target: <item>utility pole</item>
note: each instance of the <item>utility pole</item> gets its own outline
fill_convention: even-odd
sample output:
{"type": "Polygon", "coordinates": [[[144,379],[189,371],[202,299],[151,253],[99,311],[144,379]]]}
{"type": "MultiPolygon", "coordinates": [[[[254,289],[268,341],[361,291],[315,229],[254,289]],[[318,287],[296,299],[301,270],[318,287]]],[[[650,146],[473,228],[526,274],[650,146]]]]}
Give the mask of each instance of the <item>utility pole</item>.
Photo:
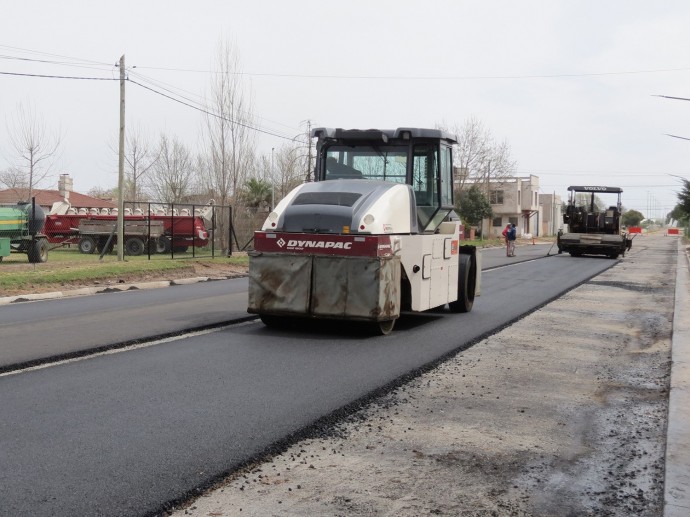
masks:
{"type": "Polygon", "coordinates": [[[306,176],[307,182],[311,181],[311,172],[312,168],[311,163],[311,147],[312,143],[311,134],[311,124],[310,120],[307,120],[307,129],[308,151],[308,163],[307,178],[306,176]]]}
{"type": "MultiPolygon", "coordinates": [[[[490,184],[491,160],[488,160],[486,178],[486,197],[490,204],[490,184]]],[[[482,240],[490,238],[491,220],[490,218],[487,218],[487,233],[485,234],[482,227],[482,240]]]]}
{"type": "Polygon", "coordinates": [[[118,261],[124,261],[124,177],[125,137],[125,56],[122,55],[119,62],[120,72],[120,116],[119,139],[119,156],[118,179],[118,204],[117,227],[117,253],[118,261]]]}
{"type": "Polygon", "coordinates": [[[272,148],[271,151],[271,166],[270,170],[271,192],[271,212],[273,211],[274,207],[274,164],[274,148],[272,148]]]}

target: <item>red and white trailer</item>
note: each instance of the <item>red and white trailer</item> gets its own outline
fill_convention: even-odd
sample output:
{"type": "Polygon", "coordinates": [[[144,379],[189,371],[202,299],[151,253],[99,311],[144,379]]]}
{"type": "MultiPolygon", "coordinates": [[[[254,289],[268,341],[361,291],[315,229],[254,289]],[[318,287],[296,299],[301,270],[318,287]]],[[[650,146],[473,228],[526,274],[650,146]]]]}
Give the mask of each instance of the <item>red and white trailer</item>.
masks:
{"type": "MultiPolygon", "coordinates": [[[[155,251],[159,253],[184,252],[190,247],[203,247],[208,245],[210,236],[209,230],[213,228],[212,214],[213,206],[209,205],[197,210],[195,214],[157,214],[153,213],[149,215],[139,214],[124,214],[125,226],[133,224],[145,228],[149,220],[154,231],[150,236],[155,244],[155,251]],[[158,235],[161,224],[163,233],[158,235]]],[[[77,244],[83,253],[93,253],[94,249],[90,242],[94,240],[93,232],[87,237],[80,232],[80,227],[85,221],[106,227],[108,223],[114,224],[117,220],[117,214],[71,213],[77,211],[62,203],[47,215],[44,230],[50,244],[77,244]]],[[[106,244],[107,239],[101,236],[95,240],[97,250],[102,251],[106,244]]]]}

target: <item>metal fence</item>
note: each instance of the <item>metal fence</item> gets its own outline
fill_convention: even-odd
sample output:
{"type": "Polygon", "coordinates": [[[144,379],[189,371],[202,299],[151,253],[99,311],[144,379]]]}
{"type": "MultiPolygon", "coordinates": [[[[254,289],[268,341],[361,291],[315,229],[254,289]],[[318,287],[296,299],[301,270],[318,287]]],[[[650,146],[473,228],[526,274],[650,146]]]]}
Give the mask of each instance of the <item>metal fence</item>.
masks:
{"type": "MultiPolygon", "coordinates": [[[[207,257],[226,256],[253,249],[253,232],[260,228],[268,213],[266,208],[261,209],[205,204],[125,201],[124,206],[124,249],[126,255],[148,255],[148,259],[159,258],[207,257]]],[[[102,255],[115,252],[117,240],[117,209],[65,207],[64,211],[48,215],[41,233],[46,235],[50,249],[62,247],[76,247],[83,253],[98,253],[102,255]]],[[[16,220],[19,213],[31,212],[31,206],[21,209],[15,204],[0,205],[0,212],[13,217],[4,217],[5,221],[16,220]]],[[[15,239],[20,236],[19,227],[0,223],[0,232],[15,239]]],[[[41,217],[49,212],[37,205],[41,217]]]]}
{"type": "MultiPolygon", "coordinates": [[[[223,205],[202,205],[182,203],[142,202],[132,202],[126,201],[124,205],[125,234],[127,231],[127,226],[138,219],[147,223],[146,239],[149,244],[146,248],[150,259],[158,255],[173,258],[230,256],[233,251],[232,235],[233,231],[232,220],[232,207],[223,205]]],[[[125,238],[125,254],[128,250],[126,244],[129,240],[125,238]]]]}
{"type": "Polygon", "coordinates": [[[268,210],[264,208],[263,209],[247,208],[237,208],[234,215],[233,236],[234,249],[238,251],[248,251],[253,249],[254,243],[253,239],[254,231],[260,229],[268,214],[268,210]]]}
{"type": "MultiPolygon", "coordinates": [[[[232,208],[228,206],[165,203],[161,202],[128,202],[124,203],[123,223],[125,255],[148,255],[149,259],[159,257],[207,257],[226,256],[232,254],[232,208]]],[[[103,208],[70,208],[47,216],[44,232],[52,248],[76,245],[81,252],[87,254],[98,252],[101,256],[113,252],[116,247],[118,210],[103,208]]]]}

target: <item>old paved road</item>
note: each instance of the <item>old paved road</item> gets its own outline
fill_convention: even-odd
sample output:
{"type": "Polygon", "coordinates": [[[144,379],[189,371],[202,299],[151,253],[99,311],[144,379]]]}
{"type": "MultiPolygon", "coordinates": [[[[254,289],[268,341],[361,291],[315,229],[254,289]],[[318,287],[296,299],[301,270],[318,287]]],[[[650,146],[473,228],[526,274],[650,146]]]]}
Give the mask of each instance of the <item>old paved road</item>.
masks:
{"type": "MultiPolygon", "coordinates": [[[[0,376],[0,465],[0,515],[129,515],[155,512],[293,432],[392,381],[508,323],[614,264],[608,259],[577,260],[563,255],[494,269],[484,274],[482,295],[471,314],[456,315],[445,312],[404,317],[390,337],[368,337],[344,327],[307,332],[274,332],[255,322],[158,344],[0,376]]],[[[51,311],[36,303],[25,304],[43,317],[51,318],[51,311]]],[[[141,292],[123,293],[129,310],[141,292]]],[[[69,314],[61,314],[65,326],[55,332],[58,336],[69,330],[69,314]]],[[[117,320],[125,309],[112,309],[110,319],[117,320]]],[[[231,310],[226,301],[214,311],[231,310]]],[[[130,322],[120,320],[117,325],[132,327],[130,322]]],[[[230,289],[242,284],[230,281],[230,289]]]]}

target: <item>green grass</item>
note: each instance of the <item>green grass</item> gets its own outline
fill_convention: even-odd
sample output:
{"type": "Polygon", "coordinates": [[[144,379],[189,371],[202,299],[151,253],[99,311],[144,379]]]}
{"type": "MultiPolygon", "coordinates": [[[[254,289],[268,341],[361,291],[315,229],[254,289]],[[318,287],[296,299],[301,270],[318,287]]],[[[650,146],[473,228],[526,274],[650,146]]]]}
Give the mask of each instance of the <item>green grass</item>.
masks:
{"type": "Polygon", "coordinates": [[[155,255],[149,261],[147,256],[125,257],[125,261],[118,261],[115,254],[104,256],[103,260],[99,260],[99,254],[88,255],[80,253],[75,249],[56,249],[50,251],[47,263],[29,264],[26,254],[14,253],[0,261],[0,294],[20,290],[30,291],[36,287],[54,286],[58,287],[67,284],[84,283],[124,278],[155,276],[181,270],[192,271],[196,263],[246,265],[248,261],[247,255],[239,255],[231,257],[209,256],[192,258],[190,252],[172,259],[167,255],[155,255]]]}

